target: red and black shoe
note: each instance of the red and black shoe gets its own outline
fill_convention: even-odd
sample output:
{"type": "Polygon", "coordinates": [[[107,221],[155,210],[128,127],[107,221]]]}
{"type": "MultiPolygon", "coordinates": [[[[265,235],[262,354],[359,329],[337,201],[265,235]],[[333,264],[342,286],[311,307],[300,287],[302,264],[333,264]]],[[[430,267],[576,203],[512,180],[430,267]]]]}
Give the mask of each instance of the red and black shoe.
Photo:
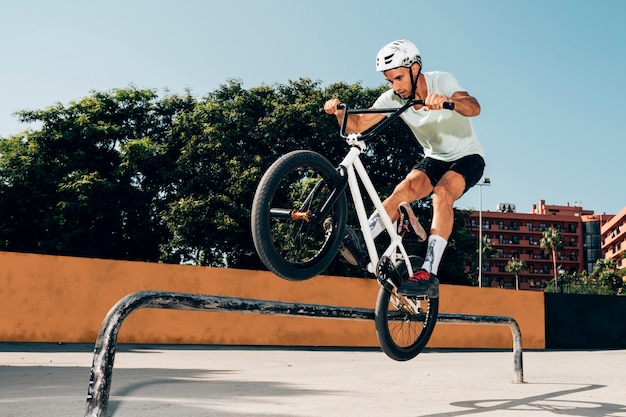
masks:
{"type": "Polygon", "coordinates": [[[439,298],[439,281],[436,275],[430,273],[424,269],[420,269],[397,289],[397,294],[408,296],[427,296],[430,298],[439,298]]]}

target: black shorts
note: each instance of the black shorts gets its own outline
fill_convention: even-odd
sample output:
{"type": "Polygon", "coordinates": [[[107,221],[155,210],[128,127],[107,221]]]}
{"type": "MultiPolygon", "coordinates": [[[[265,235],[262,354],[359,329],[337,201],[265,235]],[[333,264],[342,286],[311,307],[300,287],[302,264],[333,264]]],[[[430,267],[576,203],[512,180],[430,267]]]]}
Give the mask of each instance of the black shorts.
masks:
{"type": "Polygon", "coordinates": [[[427,157],[423,159],[417,164],[413,168],[424,172],[430,180],[433,187],[436,186],[446,172],[451,171],[457,172],[463,176],[465,181],[465,188],[464,193],[479,182],[484,172],[485,162],[483,158],[477,154],[472,154],[455,161],[447,162],[438,160],[427,157]]]}

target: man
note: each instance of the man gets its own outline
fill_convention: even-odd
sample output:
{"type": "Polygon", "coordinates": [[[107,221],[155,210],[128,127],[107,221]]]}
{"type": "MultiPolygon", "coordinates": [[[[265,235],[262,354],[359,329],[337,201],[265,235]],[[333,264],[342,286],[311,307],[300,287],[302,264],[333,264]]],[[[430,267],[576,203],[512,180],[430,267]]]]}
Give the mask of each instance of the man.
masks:
{"type": "MultiPolygon", "coordinates": [[[[438,298],[438,268],[453,227],[454,218],[453,203],[482,178],[485,165],[483,148],[476,136],[470,118],[480,114],[479,102],[462,88],[454,76],[444,72],[422,72],[422,62],[418,48],[408,40],[397,40],[383,47],[376,57],[376,70],[383,73],[391,88],[375,101],[372,108],[399,108],[409,99],[424,100],[425,104],[410,107],[401,116],[423,148],[425,156],[382,204],[393,223],[401,216],[409,221],[413,231],[425,238],[425,234],[419,225],[408,202],[424,198],[432,194],[433,213],[432,224],[425,259],[421,269],[398,288],[398,293],[406,295],[427,295],[438,298]],[[455,106],[453,111],[443,109],[444,102],[452,102],[455,106]]],[[[347,132],[362,132],[381,121],[386,115],[378,113],[350,114],[347,121],[347,132]]],[[[349,261],[363,259],[362,235],[348,227],[347,242],[342,252],[349,261]]],[[[337,98],[326,101],[324,108],[327,113],[336,115],[340,124],[343,117],[343,110],[336,108],[341,101],[337,98]]],[[[381,218],[375,211],[370,218],[369,224],[374,237],[384,230],[381,218]]]]}

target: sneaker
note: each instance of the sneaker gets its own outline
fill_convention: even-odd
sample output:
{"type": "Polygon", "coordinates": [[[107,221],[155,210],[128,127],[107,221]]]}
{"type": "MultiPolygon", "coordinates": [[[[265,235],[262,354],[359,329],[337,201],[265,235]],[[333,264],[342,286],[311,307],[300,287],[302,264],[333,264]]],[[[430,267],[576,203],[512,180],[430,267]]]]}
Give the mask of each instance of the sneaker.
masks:
{"type": "Polygon", "coordinates": [[[400,213],[400,217],[398,221],[398,233],[402,235],[408,230],[415,234],[420,242],[424,242],[427,238],[427,234],[415,215],[410,203],[406,202],[399,203],[398,209],[400,213]]]}
{"type": "Polygon", "coordinates": [[[397,293],[401,295],[412,296],[427,296],[431,298],[439,298],[439,281],[435,274],[432,274],[423,269],[420,269],[397,289],[397,293]]]}
{"type": "Polygon", "coordinates": [[[359,266],[364,269],[366,269],[369,262],[369,255],[360,229],[354,228],[346,224],[345,229],[345,236],[339,250],[345,259],[352,265],[359,266]]]}

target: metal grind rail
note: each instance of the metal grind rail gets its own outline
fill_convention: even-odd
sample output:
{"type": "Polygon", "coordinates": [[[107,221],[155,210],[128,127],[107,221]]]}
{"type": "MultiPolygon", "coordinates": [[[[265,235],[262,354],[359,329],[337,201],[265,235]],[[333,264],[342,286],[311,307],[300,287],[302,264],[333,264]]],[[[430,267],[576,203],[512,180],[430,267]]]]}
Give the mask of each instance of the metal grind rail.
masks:
{"type": "MultiPolygon", "coordinates": [[[[86,404],[85,417],[106,417],[111,385],[114,361],[119,331],[124,320],[134,311],[143,308],[152,308],[259,314],[274,315],[292,315],[323,318],[367,320],[374,320],[374,309],[357,308],[239,298],[196,294],[156,291],[138,291],[123,297],[110,310],[102,323],[94,348],[94,354],[86,404]]],[[[437,323],[468,324],[488,325],[493,324],[508,325],[512,332],[513,344],[515,383],[523,383],[522,344],[521,332],[516,321],[512,317],[452,314],[438,313],[437,323]]]]}

